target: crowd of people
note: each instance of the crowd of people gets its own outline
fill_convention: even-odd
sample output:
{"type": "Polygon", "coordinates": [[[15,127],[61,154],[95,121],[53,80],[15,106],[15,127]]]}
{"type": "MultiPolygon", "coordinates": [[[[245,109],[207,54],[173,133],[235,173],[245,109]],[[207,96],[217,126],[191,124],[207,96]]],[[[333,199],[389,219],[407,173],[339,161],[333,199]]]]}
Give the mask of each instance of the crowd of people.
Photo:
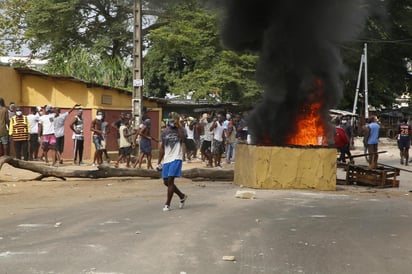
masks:
{"type": "Polygon", "coordinates": [[[228,165],[234,163],[235,159],[236,143],[246,143],[248,133],[247,124],[240,114],[237,114],[232,117],[232,113],[203,113],[200,117],[196,118],[189,116],[181,115],[179,121],[186,137],[185,141],[182,148],[183,152],[183,161],[200,160],[206,164],[206,167],[211,167],[222,168],[221,159],[222,161],[222,155],[228,165]]]}
{"type": "MultiPolygon", "coordinates": [[[[79,165],[83,165],[84,135],[84,131],[90,129],[93,136],[93,143],[95,147],[95,153],[92,165],[103,164],[103,155],[110,163],[110,159],[106,149],[106,139],[110,129],[108,122],[105,121],[105,114],[103,110],[98,110],[95,118],[91,123],[90,128],[85,128],[83,116],[83,110],[79,104],[75,104],[71,109],[66,112],[62,113],[60,108],[49,105],[42,107],[32,107],[29,114],[24,114],[23,109],[17,106],[12,101],[7,108],[4,99],[0,97],[0,156],[6,155],[10,155],[10,145],[13,144],[16,159],[28,161],[43,161],[48,164],[58,166],[63,163],[63,159],[62,155],[64,150],[65,137],[69,135],[73,141],[74,153],[73,163],[79,165]],[[77,109],[77,112],[69,126],[72,132],[69,133],[65,132],[65,125],[70,113],[77,109]]],[[[123,115],[130,119],[131,115],[123,115]]],[[[117,130],[120,126],[113,125],[117,130]]],[[[125,121],[120,119],[122,123],[125,121]]]]}
{"type": "Polygon", "coordinates": [[[37,161],[42,160],[53,165],[57,166],[63,162],[62,155],[64,150],[65,126],[65,122],[72,111],[81,105],[75,104],[68,112],[62,113],[60,108],[55,108],[49,105],[42,107],[32,107],[30,113],[26,115],[21,107],[17,106],[12,101],[7,108],[4,99],[0,97],[0,155],[10,155],[10,145],[13,144],[15,156],[18,160],[33,161],[37,161]],[[51,161],[49,161],[49,151],[54,151],[51,161]]]}
{"type": "MultiPolygon", "coordinates": [[[[110,160],[106,147],[108,134],[114,129],[117,133],[117,141],[119,148],[118,157],[114,162],[115,168],[123,163],[128,167],[136,167],[141,168],[145,161],[148,169],[154,169],[152,162],[152,141],[162,142],[152,135],[151,119],[145,114],[145,107],[141,124],[136,128],[132,125],[133,121],[131,113],[122,112],[117,120],[109,124],[105,118],[105,111],[97,110],[95,118],[91,122],[90,127],[85,128],[82,109],[79,104],[75,104],[71,109],[63,113],[60,108],[47,105],[40,107],[32,107],[29,114],[23,113],[23,109],[11,102],[7,107],[4,100],[0,97],[0,155],[10,155],[10,145],[13,145],[16,159],[28,161],[43,161],[48,164],[58,166],[63,163],[63,157],[65,137],[69,136],[73,141],[73,164],[83,165],[84,131],[90,129],[95,150],[92,165],[96,166],[110,160]],[[69,123],[70,132],[65,132],[65,125],[70,113],[76,110],[76,115],[69,123]],[[133,157],[136,146],[139,150],[137,157],[133,157]],[[132,158],[136,160],[132,165],[132,158]]],[[[222,157],[228,165],[235,162],[236,143],[241,142],[246,143],[247,135],[247,124],[240,114],[233,115],[229,113],[216,113],[212,112],[196,117],[179,114],[177,120],[183,131],[185,138],[182,142],[182,162],[200,161],[204,162],[206,167],[222,168],[222,157]]],[[[166,130],[169,119],[162,123],[161,130],[166,130]]]]}

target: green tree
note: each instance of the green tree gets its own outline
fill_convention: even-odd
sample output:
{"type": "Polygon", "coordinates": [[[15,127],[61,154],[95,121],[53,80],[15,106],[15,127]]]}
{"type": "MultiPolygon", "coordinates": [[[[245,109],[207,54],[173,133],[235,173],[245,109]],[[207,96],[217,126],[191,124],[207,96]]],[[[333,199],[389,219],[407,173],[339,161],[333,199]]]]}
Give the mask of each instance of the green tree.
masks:
{"type": "Polygon", "coordinates": [[[103,58],[99,58],[99,55],[89,51],[89,50],[82,48],[76,48],[67,53],[56,53],[53,58],[43,69],[51,74],[59,74],[68,75],[91,82],[97,83],[109,86],[131,90],[131,70],[129,66],[125,64],[124,59],[118,56],[103,58]]]}
{"type": "Polygon", "coordinates": [[[152,96],[164,97],[168,93],[187,95],[190,91],[195,99],[202,99],[232,101],[243,101],[259,94],[260,89],[255,80],[254,76],[257,57],[252,55],[241,55],[224,50],[220,43],[218,18],[216,13],[200,8],[197,1],[189,1],[172,7],[167,11],[169,23],[148,33],[149,49],[143,61],[147,95],[152,96]]]}
{"type": "Polygon", "coordinates": [[[25,0],[2,0],[0,3],[0,12],[2,16],[0,18],[0,55],[5,55],[10,51],[19,52],[22,46],[27,42],[24,36],[24,30],[26,29],[25,14],[29,6],[29,2],[25,0]]]}
{"type": "MultiPolygon", "coordinates": [[[[360,59],[362,52],[364,43],[368,43],[368,77],[369,103],[377,107],[383,106],[390,107],[394,101],[394,98],[405,90],[405,83],[410,83],[410,77],[406,72],[403,59],[406,57],[412,57],[411,47],[412,45],[412,0],[392,0],[390,1],[382,1],[376,2],[374,8],[379,11],[369,18],[362,34],[359,40],[343,46],[343,50],[348,70],[345,80],[346,93],[341,105],[342,108],[352,109],[360,59]]],[[[362,79],[361,91],[364,88],[362,79]]]]}

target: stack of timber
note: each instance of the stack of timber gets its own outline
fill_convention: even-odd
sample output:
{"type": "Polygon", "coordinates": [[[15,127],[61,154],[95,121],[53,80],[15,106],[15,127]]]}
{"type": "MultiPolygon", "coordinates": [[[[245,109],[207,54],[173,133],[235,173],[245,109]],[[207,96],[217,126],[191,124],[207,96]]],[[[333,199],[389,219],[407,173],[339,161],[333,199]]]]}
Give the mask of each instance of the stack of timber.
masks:
{"type": "Polygon", "coordinates": [[[399,187],[399,181],[396,177],[400,175],[400,170],[399,168],[384,166],[379,166],[375,169],[368,169],[368,166],[354,165],[348,165],[346,172],[346,184],[349,185],[355,184],[360,185],[365,185],[377,187],[381,188],[394,187],[399,187]]]}

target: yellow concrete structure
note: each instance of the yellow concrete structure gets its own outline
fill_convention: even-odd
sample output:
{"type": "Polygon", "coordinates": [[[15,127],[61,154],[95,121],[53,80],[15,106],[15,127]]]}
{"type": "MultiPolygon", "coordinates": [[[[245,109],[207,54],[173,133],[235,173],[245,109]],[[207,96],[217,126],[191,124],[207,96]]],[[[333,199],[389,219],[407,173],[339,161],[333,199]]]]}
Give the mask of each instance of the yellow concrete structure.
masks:
{"type": "Polygon", "coordinates": [[[253,188],[264,189],[305,189],[328,190],[336,190],[336,149],[330,148],[300,148],[265,146],[256,146],[252,145],[238,144],[236,148],[235,174],[234,179],[235,184],[253,188]]]}

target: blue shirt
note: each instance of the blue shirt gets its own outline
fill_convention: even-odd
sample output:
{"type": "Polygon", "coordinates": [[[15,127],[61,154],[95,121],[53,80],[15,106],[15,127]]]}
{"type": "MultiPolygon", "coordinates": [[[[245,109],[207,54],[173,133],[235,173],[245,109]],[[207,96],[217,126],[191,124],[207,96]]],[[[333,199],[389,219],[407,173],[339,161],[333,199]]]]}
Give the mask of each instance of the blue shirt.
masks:
{"type": "Polygon", "coordinates": [[[369,133],[368,144],[371,145],[378,144],[379,142],[379,132],[380,126],[375,122],[369,124],[370,131],[369,133]]]}

